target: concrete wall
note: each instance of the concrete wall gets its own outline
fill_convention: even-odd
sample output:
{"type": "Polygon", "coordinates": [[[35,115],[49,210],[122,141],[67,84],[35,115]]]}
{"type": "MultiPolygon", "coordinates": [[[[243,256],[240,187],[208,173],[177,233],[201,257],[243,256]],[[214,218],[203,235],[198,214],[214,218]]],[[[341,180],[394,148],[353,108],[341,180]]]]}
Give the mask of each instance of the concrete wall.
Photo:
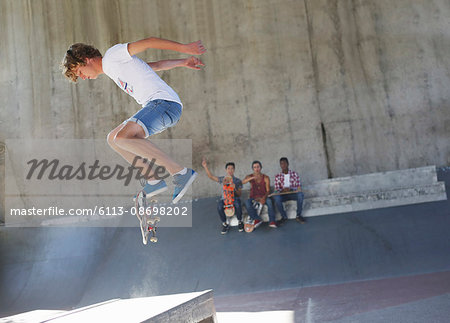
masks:
{"type": "MultiPolygon", "coordinates": [[[[0,144],[7,138],[105,138],[109,131],[140,107],[106,77],[73,85],[64,80],[57,67],[68,46],[76,41],[94,44],[103,52],[113,44],[155,36],[186,42],[202,39],[208,51],[203,57],[207,67],[202,71],[179,69],[161,73],[162,77],[179,93],[185,107],[182,119],[177,126],[158,136],[162,138],[193,138],[194,167],[201,170],[200,161],[203,154],[209,159],[212,172],[221,175],[225,161],[236,161],[238,178],[250,172],[251,160],[258,159],[263,162],[264,171],[272,176],[278,171],[278,158],[288,156],[292,167],[302,173],[305,181],[429,165],[446,165],[450,163],[450,112],[450,92],[446,89],[450,83],[450,32],[448,25],[450,6],[447,0],[424,1],[420,0],[278,0],[230,1],[208,0],[97,0],[93,1],[31,0],[0,0],[0,86],[0,144]]],[[[203,176],[195,184],[195,196],[214,195],[217,191],[213,183],[203,176]]],[[[180,57],[184,55],[150,50],[141,57],[149,60],[180,57]]]]}

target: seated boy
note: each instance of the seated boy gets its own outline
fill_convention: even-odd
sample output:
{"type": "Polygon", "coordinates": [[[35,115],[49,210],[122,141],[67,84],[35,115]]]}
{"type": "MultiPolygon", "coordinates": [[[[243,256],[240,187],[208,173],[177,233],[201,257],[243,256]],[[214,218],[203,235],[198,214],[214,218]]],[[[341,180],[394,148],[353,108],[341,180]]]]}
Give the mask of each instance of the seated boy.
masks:
{"type": "MultiPolygon", "coordinates": [[[[225,166],[226,172],[226,176],[222,176],[218,177],[213,175],[210,171],[207,166],[207,162],[205,158],[203,158],[202,165],[206,172],[208,177],[212,180],[221,184],[223,184],[227,181],[231,182],[230,186],[231,185],[234,189],[234,202],[235,214],[239,222],[238,227],[239,232],[243,232],[244,228],[244,225],[242,221],[242,210],[240,197],[242,188],[242,181],[238,178],[234,176],[235,168],[235,164],[232,162],[228,162],[225,166]]],[[[224,191],[222,194],[222,198],[218,201],[217,208],[220,219],[222,223],[222,229],[221,233],[226,234],[229,230],[229,225],[226,220],[226,217],[224,209],[224,191]]]]}
{"type": "Polygon", "coordinates": [[[297,211],[296,220],[301,223],[305,223],[305,219],[301,216],[304,197],[304,195],[301,191],[300,178],[297,172],[289,170],[289,163],[287,157],[282,157],[280,160],[280,165],[282,172],[277,174],[275,177],[275,193],[282,193],[292,191],[299,191],[291,194],[279,195],[273,195],[274,201],[282,217],[281,223],[287,220],[288,218],[282,202],[289,200],[297,200],[297,211]]]}

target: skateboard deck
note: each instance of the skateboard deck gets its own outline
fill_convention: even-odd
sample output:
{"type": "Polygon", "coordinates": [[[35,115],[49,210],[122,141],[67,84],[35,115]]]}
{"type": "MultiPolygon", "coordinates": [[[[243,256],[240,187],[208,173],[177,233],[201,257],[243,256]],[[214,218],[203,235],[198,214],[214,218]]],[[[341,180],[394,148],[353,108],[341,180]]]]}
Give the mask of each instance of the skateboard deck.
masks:
{"type": "Polygon", "coordinates": [[[268,195],[268,197],[279,195],[285,195],[297,193],[301,192],[301,190],[294,190],[296,191],[280,192],[275,192],[268,195]]]}
{"type": "MultiPolygon", "coordinates": [[[[160,217],[153,217],[148,214],[148,210],[152,210],[148,206],[146,197],[146,193],[142,190],[137,193],[135,202],[136,204],[136,215],[139,220],[140,224],[140,228],[142,236],[143,245],[147,245],[149,236],[151,233],[150,242],[155,243],[159,240],[156,236],[156,224],[160,221],[160,217]]],[[[156,203],[156,200],[153,200],[149,203],[156,203]]]]}
{"type": "MultiPolygon", "coordinates": [[[[244,224],[244,228],[245,232],[249,233],[253,231],[255,229],[254,220],[252,220],[249,216],[248,219],[244,224]]],[[[260,215],[262,211],[263,205],[259,202],[255,200],[254,200],[252,205],[254,209],[255,209],[258,216],[260,216],[260,215]]]]}
{"type": "Polygon", "coordinates": [[[234,199],[234,189],[231,185],[233,182],[231,177],[225,177],[223,180],[223,192],[224,210],[225,214],[227,217],[231,217],[235,214],[234,199]]]}
{"type": "Polygon", "coordinates": [[[244,228],[245,232],[249,233],[253,231],[255,227],[254,222],[253,220],[249,221],[246,221],[244,224],[244,228]]]}

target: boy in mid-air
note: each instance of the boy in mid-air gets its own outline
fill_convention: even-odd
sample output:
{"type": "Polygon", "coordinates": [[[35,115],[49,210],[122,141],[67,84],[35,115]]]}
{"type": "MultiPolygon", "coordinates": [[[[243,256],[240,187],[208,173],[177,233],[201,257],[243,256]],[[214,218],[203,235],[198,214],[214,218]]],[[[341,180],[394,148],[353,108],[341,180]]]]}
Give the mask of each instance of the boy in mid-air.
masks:
{"type": "Polygon", "coordinates": [[[105,74],[109,77],[123,90],[137,101],[142,107],[138,112],[111,131],[107,137],[108,144],[126,160],[131,164],[141,168],[142,174],[148,174],[147,183],[144,188],[148,198],[168,189],[164,180],[151,179],[152,175],[148,164],[142,159],[150,160],[155,159],[155,163],[164,167],[174,178],[175,189],[172,202],[177,203],[185,193],[194,180],[197,174],[193,169],[183,167],[145,138],[173,126],[179,121],[182,111],[182,104],[176,92],[161,79],[155,72],[180,67],[185,67],[198,70],[203,64],[201,60],[193,56],[183,59],[164,60],[146,63],[134,55],[150,48],[175,51],[192,55],[202,55],[206,50],[200,41],[184,44],[168,40],[151,37],[131,43],[118,44],[108,49],[103,57],[97,48],[81,43],[73,44],[66,53],[61,66],[64,74],[69,80],[76,82],[79,77],[83,79],[96,79],[100,74],[105,74]]]}

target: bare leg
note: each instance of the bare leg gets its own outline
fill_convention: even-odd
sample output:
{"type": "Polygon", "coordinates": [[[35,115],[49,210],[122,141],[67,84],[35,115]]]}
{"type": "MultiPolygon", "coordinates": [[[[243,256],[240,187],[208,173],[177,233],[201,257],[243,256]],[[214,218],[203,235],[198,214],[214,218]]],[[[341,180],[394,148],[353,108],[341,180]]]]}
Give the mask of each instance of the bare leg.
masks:
{"type": "Polygon", "coordinates": [[[119,129],[114,138],[113,142],[118,148],[130,153],[135,156],[140,156],[149,160],[156,159],[156,164],[165,167],[168,172],[172,175],[182,170],[184,168],[178,164],[156,146],[149,141],[145,139],[145,133],[141,126],[135,122],[129,121],[126,125],[119,129]]]}
{"type": "Polygon", "coordinates": [[[142,168],[141,174],[145,176],[147,180],[153,180],[152,175],[153,177],[155,167],[149,170],[150,165],[144,162],[142,158],[135,158],[138,157],[142,157],[130,152],[125,150],[121,148],[114,143],[114,139],[117,134],[125,125],[121,124],[110,132],[107,137],[107,141],[111,148],[121,155],[128,163],[133,164],[137,167],[142,168]]]}

